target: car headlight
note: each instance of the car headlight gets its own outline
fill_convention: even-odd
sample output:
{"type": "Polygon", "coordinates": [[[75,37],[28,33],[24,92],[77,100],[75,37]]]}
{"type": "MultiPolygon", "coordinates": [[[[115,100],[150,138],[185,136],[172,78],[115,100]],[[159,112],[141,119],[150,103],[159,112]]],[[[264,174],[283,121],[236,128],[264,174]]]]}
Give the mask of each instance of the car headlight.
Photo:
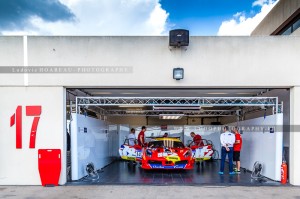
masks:
{"type": "Polygon", "coordinates": [[[187,158],[192,155],[192,154],[191,150],[187,150],[184,155],[185,158],[187,158]]]}
{"type": "Polygon", "coordinates": [[[147,155],[145,156],[151,157],[152,155],[152,151],[149,149],[147,149],[145,154],[147,155]]]}

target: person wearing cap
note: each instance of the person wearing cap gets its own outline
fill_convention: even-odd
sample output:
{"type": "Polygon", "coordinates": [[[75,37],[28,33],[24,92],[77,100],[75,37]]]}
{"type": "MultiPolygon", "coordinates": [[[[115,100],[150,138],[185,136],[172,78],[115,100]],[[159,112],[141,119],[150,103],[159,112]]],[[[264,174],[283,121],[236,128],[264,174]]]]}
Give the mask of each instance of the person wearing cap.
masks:
{"type": "Polygon", "coordinates": [[[220,140],[222,148],[221,151],[221,164],[219,174],[222,175],[224,174],[225,160],[228,153],[229,167],[229,174],[232,175],[236,173],[233,170],[233,146],[235,142],[235,135],[229,131],[229,127],[228,126],[224,126],[223,131],[224,131],[220,136],[220,140]]]}

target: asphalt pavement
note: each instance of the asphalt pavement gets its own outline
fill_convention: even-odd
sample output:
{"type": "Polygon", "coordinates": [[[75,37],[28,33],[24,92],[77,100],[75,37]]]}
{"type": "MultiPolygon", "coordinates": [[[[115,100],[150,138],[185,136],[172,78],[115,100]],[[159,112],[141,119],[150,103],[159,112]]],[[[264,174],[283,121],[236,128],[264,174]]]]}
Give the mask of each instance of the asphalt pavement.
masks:
{"type": "Polygon", "coordinates": [[[109,199],[153,199],[179,199],[217,198],[232,199],[236,198],[240,199],[255,198],[270,198],[274,199],[279,198],[281,199],[286,198],[300,199],[300,187],[289,186],[212,186],[165,186],[133,185],[86,185],[84,186],[63,186],[53,187],[31,186],[0,186],[0,198],[11,198],[38,199],[42,198],[51,199],[59,198],[84,199],[94,198],[109,199]]]}

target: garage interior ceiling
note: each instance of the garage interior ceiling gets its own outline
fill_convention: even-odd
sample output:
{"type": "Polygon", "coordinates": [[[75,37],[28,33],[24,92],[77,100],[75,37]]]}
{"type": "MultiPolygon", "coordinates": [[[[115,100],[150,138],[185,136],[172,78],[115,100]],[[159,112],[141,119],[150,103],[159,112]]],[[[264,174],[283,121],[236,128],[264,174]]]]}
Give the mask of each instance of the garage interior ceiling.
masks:
{"type": "Polygon", "coordinates": [[[272,89],[250,89],[252,88],[246,89],[217,89],[183,88],[179,89],[167,88],[156,88],[154,89],[150,88],[120,89],[108,88],[104,89],[100,88],[84,88],[80,89],[68,89],[72,92],[75,92],[76,96],[80,96],[76,93],[83,93],[89,96],[105,97],[103,96],[112,97],[132,97],[130,96],[139,97],[196,97],[216,97],[220,96],[225,97],[251,97],[258,96],[270,91],[272,89]]]}
{"type": "Polygon", "coordinates": [[[154,116],[158,117],[162,114],[177,115],[182,115],[190,117],[208,117],[231,116],[235,116],[250,111],[273,109],[273,113],[280,112],[282,108],[278,102],[278,97],[261,97],[273,89],[194,89],[189,88],[181,89],[172,89],[168,88],[154,89],[117,89],[83,88],[81,89],[69,89],[67,90],[69,94],[68,100],[72,102],[70,107],[72,107],[71,112],[85,113],[83,111],[90,111],[103,116],[154,116]]]}

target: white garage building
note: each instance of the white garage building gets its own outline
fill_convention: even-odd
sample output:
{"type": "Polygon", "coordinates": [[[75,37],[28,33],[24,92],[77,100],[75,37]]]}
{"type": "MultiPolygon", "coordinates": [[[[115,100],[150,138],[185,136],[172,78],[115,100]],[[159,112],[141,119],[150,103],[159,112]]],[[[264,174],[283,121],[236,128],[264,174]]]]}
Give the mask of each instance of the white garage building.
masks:
{"type": "MultiPolygon", "coordinates": [[[[59,184],[64,185],[67,181],[67,135],[67,121],[69,116],[67,112],[75,101],[74,95],[86,97],[91,96],[103,98],[178,97],[212,97],[218,99],[225,97],[233,97],[239,99],[261,97],[275,97],[282,106],[274,104],[276,110],[268,109],[268,115],[279,114],[283,112],[281,121],[273,124],[289,126],[288,130],[282,130],[281,147],[288,149],[289,182],[293,185],[300,185],[300,155],[300,132],[300,90],[299,66],[300,37],[296,35],[299,29],[292,32],[290,36],[268,36],[280,32],[279,27],[283,30],[295,22],[291,17],[299,17],[300,1],[280,1],[253,33],[252,37],[202,37],[198,36],[190,37],[189,46],[182,48],[169,48],[169,36],[133,36],[129,37],[111,36],[1,36],[0,41],[0,90],[1,94],[0,101],[0,185],[41,185],[38,169],[38,149],[60,149],[62,154],[61,158],[62,166],[59,184]],[[275,14],[283,8],[288,10],[287,16],[280,16],[276,22],[277,26],[264,33],[260,32],[259,28],[269,30],[265,22],[272,19],[275,14]],[[184,78],[180,80],[173,79],[173,69],[179,67],[184,69],[184,78]],[[38,125],[36,130],[35,143],[32,139],[33,119],[39,117],[38,125]],[[22,69],[33,70],[26,73],[17,70],[22,69]],[[88,72],[96,67],[97,71],[88,72]],[[59,69],[64,71],[54,71],[59,69]]],[[[237,121],[236,116],[228,117],[217,116],[213,117],[204,116],[188,117],[168,123],[160,120],[156,117],[150,118],[145,115],[128,117],[119,115],[109,116],[99,112],[98,119],[114,124],[125,124],[136,127],[144,125],[209,125],[215,122],[222,124],[229,124],[237,121]]],[[[242,120],[264,117],[261,110],[247,114],[242,120]]],[[[275,168],[280,168],[281,157],[275,158],[278,163],[275,168]]],[[[283,148],[269,150],[276,153],[283,148]]]]}

